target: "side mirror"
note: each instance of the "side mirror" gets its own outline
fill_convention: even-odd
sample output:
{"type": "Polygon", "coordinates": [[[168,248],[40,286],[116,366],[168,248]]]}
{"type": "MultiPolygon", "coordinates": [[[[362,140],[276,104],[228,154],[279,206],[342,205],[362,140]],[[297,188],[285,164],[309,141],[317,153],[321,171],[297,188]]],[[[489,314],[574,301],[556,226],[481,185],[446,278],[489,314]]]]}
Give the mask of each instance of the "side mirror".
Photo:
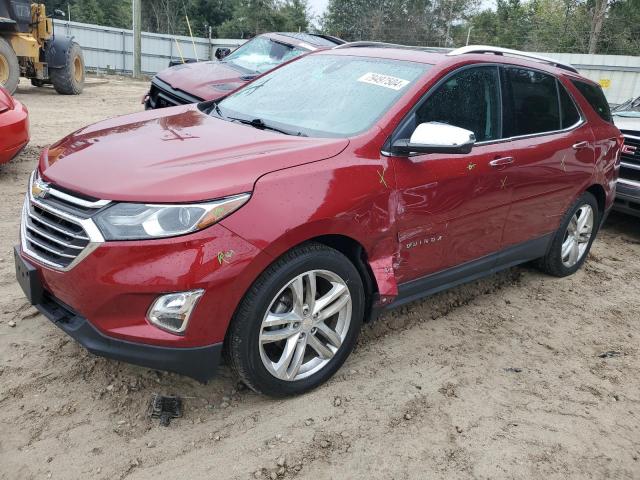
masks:
{"type": "Polygon", "coordinates": [[[62,18],[65,18],[66,16],[65,12],[59,9],[55,9],[54,12],[54,14],[62,18]]]}
{"type": "Polygon", "coordinates": [[[393,152],[401,154],[422,153],[433,153],[466,154],[470,153],[476,140],[474,133],[468,130],[458,127],[446,124],[433,122],[419,124],[409,139],[400,139],[394,142],[392,146],[393,152]]]}
{"type": "Polygon", "coordinates": [[[218,60],[220,60],[227,56],[231,53],[231,49],[229,48],[221,47],[216,49],[215,56],[218,60]]]}

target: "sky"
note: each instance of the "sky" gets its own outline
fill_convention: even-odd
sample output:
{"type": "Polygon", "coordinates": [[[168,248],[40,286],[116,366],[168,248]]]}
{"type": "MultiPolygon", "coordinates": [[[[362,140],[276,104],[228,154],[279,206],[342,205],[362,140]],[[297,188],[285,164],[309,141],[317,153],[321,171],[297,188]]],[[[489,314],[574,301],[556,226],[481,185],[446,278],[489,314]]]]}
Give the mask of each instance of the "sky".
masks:
{"type": "MultiPolygon", "coordinates": [[[[326,9],[329,2],[329,0],[307,0],[314,16],[318,17],[322,15],[326,9]]],[[[482,0],[480,3],[480,8],[495,8],[495,0],[482,0]]]]}
{"type": "Polygon", "coordinates": [[[313,15],[318,17],[322,15],[326,9],[326,8],[328,4],[329,0],[309,0],[309,4],[311,8],[313,15]]]}

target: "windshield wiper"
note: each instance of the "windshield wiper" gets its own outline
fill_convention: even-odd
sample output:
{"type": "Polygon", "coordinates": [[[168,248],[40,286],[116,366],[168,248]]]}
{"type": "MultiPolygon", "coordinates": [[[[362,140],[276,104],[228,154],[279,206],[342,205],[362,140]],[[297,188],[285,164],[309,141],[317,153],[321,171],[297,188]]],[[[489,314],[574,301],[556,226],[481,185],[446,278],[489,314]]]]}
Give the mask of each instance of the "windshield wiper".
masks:
{"type": "Polygon", "coordinates": [[[251,120],[231,117],[227,117],[228,119],[251,126],[258,129],[274,131],[288,135],[304,137],[307,137],[307,135],[299,131],[293,131],[275,127],[267,124],[260,118],[256,118],[251,120]]]}
{"type": "Polygon", "coordinates": [[[213,107],[218,115],[219,116],[222,118],[227,118],[222,112],[217,102],[213,104],[213,107]]]}

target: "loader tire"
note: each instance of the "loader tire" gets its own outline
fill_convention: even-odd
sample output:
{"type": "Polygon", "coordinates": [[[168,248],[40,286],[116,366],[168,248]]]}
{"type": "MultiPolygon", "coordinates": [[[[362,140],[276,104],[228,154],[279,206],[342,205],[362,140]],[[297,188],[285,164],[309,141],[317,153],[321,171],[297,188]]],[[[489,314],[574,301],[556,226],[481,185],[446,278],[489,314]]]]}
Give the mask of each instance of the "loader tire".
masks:
{"type": "Polygon", "coordinates": [[[0,38],[0,85],[8,90],[11,95],[16,91],[19,82],[20,70],[17,56],[10,43],[5,38],[0,38]]]}
{"type": "Polygon", "coordinates": [[[50,68],[50,79],[55,89],[59,94],[68,95],[78,95],[82,93],[85,81],[84,59],[81,48],[78,43],[72,42],[70,47],[66,54],[65,66],[61,68],[50,68]]]}

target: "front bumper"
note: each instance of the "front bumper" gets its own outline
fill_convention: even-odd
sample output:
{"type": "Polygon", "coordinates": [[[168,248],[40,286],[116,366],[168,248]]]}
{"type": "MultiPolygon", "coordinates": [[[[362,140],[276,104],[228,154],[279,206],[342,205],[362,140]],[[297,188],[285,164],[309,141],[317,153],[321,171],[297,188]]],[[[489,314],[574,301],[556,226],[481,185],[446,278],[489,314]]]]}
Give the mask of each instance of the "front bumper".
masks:
{"type": "Polygon", "coordinates": [[[640,182],[626,179],[620,178],[617,183],[615,203],[614,204],[614,210],[636,216],[640,216],[640,182]]]}
{"type": "Polygon", "coordinates": [[[205,382],[211,379],[215,374],[219,365],[223,346],[222,342],[206,346],[190,348],[173,348],[142,344],[121,340],[104,335],[94,327],[84,318],[46,293],[36,308],[58,327],[92,353],[96,355],[154,369],[173,372],[193,378],[201,382],[205,382]]]}

